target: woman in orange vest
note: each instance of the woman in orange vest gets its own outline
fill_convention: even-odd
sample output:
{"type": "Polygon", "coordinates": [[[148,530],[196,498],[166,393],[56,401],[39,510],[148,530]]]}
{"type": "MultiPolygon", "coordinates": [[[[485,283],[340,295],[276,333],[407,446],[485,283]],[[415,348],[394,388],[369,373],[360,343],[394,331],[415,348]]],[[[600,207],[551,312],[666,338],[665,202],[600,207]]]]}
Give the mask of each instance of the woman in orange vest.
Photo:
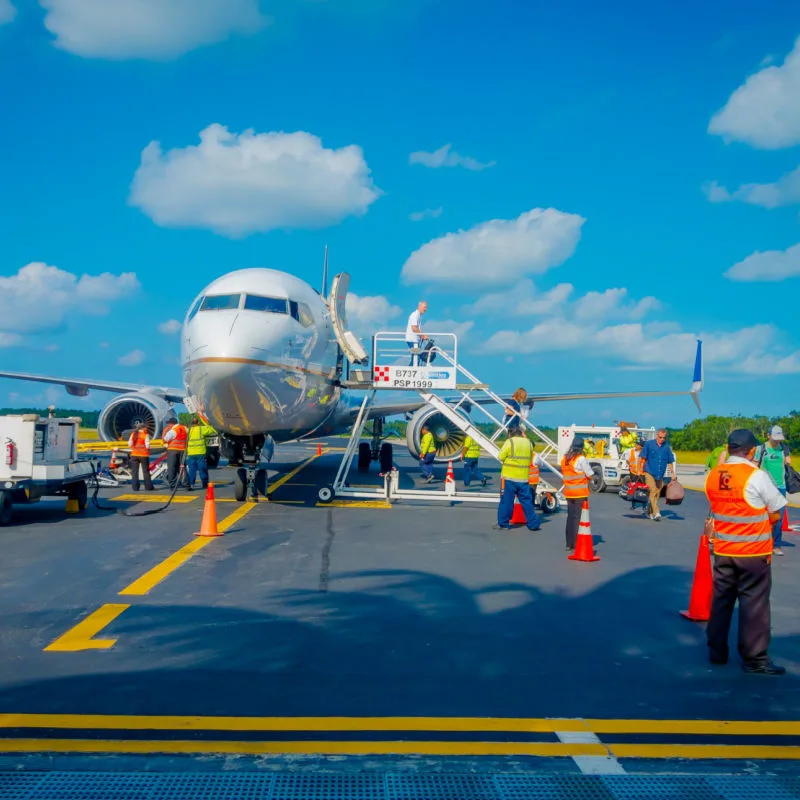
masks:
{"type": "Polygon", "coordinates": [[[165,429],[163,440],[167,445],[167,464],[168,468],[167,481],[171,489],[174,489],[178,482],[179,474],[182,460],[187,447],[188,429],[173,417],[168,421],[168,425],[165,429]]]}
{"type": "Polygon", "coordinates": [[[725,664],[728,659],[728,637],[734,607],[738,597],[739,605],[738,648],[744,672],[768,675],[779,675],[785,673],[785,668],[774,664],[768,657],[770,634],[771,557],[773,550],[772,526],[779,518],[786,501],[767,474],[754,463],[758,442],[751,430],[737,428],[728,437],[728,461],[713,467],[706,478],[705,491],[711,506],[714,557],[712,606],[706,632],[711,664],[725,664]]]}
{"type": "Polygon", "coordinates": [[[594,474],[591,466],[583,454],[584,442],[583,437],[575,437],[569,450],[562,459],[560,466],[563,478],[563,493],[567,503],[566,536],[566,548],[568,553],[574,552],[576,544],[583,502],[589,497],[589,486],[588,479],[594,474]]]}
{"type": "Polygon", "coordinates": [[[146,491],[154,491],[150,471],[149,457],[150,453],[150,438],[149,433],[140,420],[134,424],[134,430],[128,441],[130,452],[131,486],[133,492],[139,492],[139,471],[141,466],[146,491]]]}

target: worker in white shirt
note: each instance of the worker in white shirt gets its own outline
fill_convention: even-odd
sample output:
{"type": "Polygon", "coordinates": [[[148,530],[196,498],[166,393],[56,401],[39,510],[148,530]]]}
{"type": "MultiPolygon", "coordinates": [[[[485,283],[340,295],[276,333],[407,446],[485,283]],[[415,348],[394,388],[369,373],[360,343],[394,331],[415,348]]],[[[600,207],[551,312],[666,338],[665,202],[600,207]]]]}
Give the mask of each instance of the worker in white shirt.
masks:
{"type": "MultiPolygon", "coordinates": [[[[428,304],[424,301],[420,301],[415,309],[409,316],[405,336],[405,340],[409,349],[418,348],[422,342],[428,338],[422,331],[421,327],[422,323],[422,316],[427,310],[428,304]]],[[[416,366],[415,357],[412,353],[409,366],[416,366]]]]}
{"type": "Polygon", "coordinates": [[[573,553],[576,546],[580,520],[583,503],[588,499],[590,493],[589,480],[593,475],[593,470],[584,454],[584,441],[582,437],[576,436],[573,440],[570,449],[561,460],[561,470],[563,478],[563,495],[567,501],[566,536],[566,549],[569,554],[573,553]]]}

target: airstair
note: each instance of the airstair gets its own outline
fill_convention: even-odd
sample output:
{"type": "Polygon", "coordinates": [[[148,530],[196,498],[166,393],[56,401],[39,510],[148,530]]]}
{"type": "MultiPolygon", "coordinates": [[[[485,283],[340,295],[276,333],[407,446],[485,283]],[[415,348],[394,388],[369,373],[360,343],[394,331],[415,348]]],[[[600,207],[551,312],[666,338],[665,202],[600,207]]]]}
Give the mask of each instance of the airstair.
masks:
{"type": "MultiPolygon", "coordinates": [[[[368,358],[364,349],[356,350],[347,331],[336,332],[349,363],[342,385],[347,388],[366,391],[333,484],[319,489],[319,500],[324,503],[340,498],[379,499],[390,503],[397,500],[438,500],[464,502],[498,503],[499,489],[492,491],[458,490],[454,481],[445,481],[444,490],[400,488],[400,472],[395,468],[384,474],[383,486],[350,486],[350,472],[376,397],[385,392],[417,393],[424,405],[437,411],[454,426],[478,443],[485,452],[497,460],[500,450],[499,438],[507,431],[504,413],[508,400],[502,398],[461,364],[458,358],[458,339],[454,333],[429,333],[427,348],[408,348],[404,332],[379,332],[372,338],[372,371],[367,368],[368,358]],[[493,431],[490,435],[469,416],[477,412],[484,417],[480,422],[492,424],[493,431]],[[492,408],[499,409],[499,416],[491,412],[492,408]]],[[[555,511],[564,500],[562,492],[542,477],[537,488],[536,501],[546,512],[555,511]]],[[[523,414],[519,414],[520,424],[545,446],[538,456],[544,460],[557,455],[557,444],[523,414]]],[[[560,479],[560,472],[548,463],[546,468],[560,479]]],[[[342,310],[345,299],[340,295],[336,304],[342,310]]]]}

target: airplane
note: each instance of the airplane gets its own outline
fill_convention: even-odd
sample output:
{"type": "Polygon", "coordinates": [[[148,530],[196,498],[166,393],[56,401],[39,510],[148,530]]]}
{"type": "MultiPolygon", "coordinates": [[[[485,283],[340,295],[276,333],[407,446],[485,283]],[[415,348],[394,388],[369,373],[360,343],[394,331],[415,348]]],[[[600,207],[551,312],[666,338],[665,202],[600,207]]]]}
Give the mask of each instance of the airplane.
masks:
{"type": "MultiPolygon", "coordinates": [[[[99,414],[98,433],[103,441],[116,441],[126,437],[136,421],[142,421],[152,437],[158,438],[174,404],[179,402],[208,421],[220,434],[222,456],[238,468],[234,482],[236,500],[244,501],[249,490],[254,497],[266,494],[266,471],[261,464],[272,459],[275,444],[345,433],[353,425],[363,398],[343,385],[344,360],[363,363],[368,355],[348,327],[345,308],[349,274],[336,274],[327,300],[327,251],[321,293],[303,280],[288,273],[269,268],[247,268],[228,273],[208,284],[192,303],[183,322],[181,348],[183,388],[47,376],[25,373],[0,371],[0,377],[62,385],[71,396],[87,396],[92,389],[117,394],[99,414]]],[[[394,391],[388,400],[377,401],[371,406],[372,442],[359,445],[358,468],[364,472],[372,461],[380,461],[382,473],[392,469],[392,445],[384,441],[383,429],[386,418],[405,414],[409,421],[406,438],[410,453],[418,457],[423,423],[437,431],[437,457],[446,459],[459,449],[464,433],[435,409],[429,407],[418,397],[398,397],[394,391]]],[[[548,401],[673,395],[691,395],[700,410],[698,395],[702,388],[702,343],[698,341],[692,388],[687,391],[663,391],[530,394],[527,405],[548,401]]]]}

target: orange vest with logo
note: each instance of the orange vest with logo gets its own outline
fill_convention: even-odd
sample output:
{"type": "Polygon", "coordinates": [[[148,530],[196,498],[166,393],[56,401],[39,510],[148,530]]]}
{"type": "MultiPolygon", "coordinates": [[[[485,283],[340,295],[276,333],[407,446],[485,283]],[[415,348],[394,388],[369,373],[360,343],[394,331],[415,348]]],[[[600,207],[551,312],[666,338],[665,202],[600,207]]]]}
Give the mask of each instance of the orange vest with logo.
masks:
{"type": "Polygon", "coordinates": [[[135,431],[132,435],[132,445],[130,455],[134,457],[149,457],[149,448],[146,443],[148,434],[146,430],[135,431]]]}
{"type": "Polygon", "coordinates": [[[578,455],[568,461],[565,455],[561,462],[561,470],[563,478],[563,493],[565,498],[570,499],[577,499],[588,498],[589,494],[589,490],[588,477],[582,472],[575,471],[574,464],[580,456],[578,455]]]}
{"type": "Polygon", "coordinates": [[[175,438],[168,443],[168,450],[184,451],[186,447],[188,435],[188,430],[184,425],[177,423],[169,429],[175,432],[175,438]]]}
{"type": "Polygon", "coordinates": [[[714,529],[714,555],[741,558],[770,556],[773,550],[772,530],[767,507],[755,508],[748,503],[744,493],[747,482],[759,468],[755,464],[743,463],[727,463],[714,467],[709,473],[706,480],[705,491],[710,503],[714,529]]]}
{"type": "Polygon", "coordinates": [[[644,471],[644,467],[645,459],[637,456],[634,450],[630,450],[629,465],[631,475],[641,476],[644,471]]]}
{"type": "Polygon", "coordinates": [[[540,469],[536,463],[532,462],[529,468],[528,485],[537,485],[540,481],[540,469]]]}

